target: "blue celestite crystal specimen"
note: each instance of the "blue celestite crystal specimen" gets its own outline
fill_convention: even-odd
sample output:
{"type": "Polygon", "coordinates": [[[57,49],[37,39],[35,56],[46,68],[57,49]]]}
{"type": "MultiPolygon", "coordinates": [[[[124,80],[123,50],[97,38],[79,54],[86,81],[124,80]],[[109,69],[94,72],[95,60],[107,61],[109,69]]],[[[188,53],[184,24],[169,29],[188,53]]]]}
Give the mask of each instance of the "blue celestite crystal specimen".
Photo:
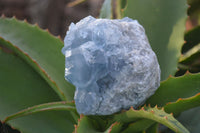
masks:
{"type": "Polygon", "coordinates": [[[123,109],[127,109],[131,106],[135,107],[135,108],[144,103],[147,98],[151,96],[160,85],[160,70],[156,55],[152,50],[150,46],[144,30],[142,26],[138,22],[127,17],[120,20],[98,19],[88,16],[76,24],[72,23],[70,26],[64,41],[65,45],[62,51],[66,58],[65,76],[67,80],[76,86],[76,90],[74,98],[77,110],[80,114],[91,115],[108,115],[119,111],[123,109]]]}

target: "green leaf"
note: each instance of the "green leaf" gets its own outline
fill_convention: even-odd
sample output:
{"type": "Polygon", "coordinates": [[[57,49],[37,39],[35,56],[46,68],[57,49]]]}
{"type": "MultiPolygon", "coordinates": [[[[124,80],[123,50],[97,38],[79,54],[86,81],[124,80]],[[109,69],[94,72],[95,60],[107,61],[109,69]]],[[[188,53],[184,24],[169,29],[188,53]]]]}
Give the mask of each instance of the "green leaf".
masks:
{"type": "Polygon", "coordinates": [[[199,86],[200,86],[199,80],[200,78],[200,74],[191,74],[187,73],[187,74],[181,77],[171,77],[161,83],[161,85],[153,96],[148,99],[146,103],[148,104],[162,106],[160,107],[164,106],[164,108],[167,113],[171,113],[171,112],[176,116],[182,112],[189,109],[200,106],[200,98],[199,94],[200,90],[199,86]]]}
{"type": "Polygon", "coordinates": [[[122,13],[124,9],[125,9],[127,5],[127,0],[118,0],[118,3],[121,5],[121,11],[122,13]],[[119,2],[120,2],[121,3],[119,3],[119,2]]]}
{"type": "Polygon", "coordinates": [[[140,132],[144,131],[154,124],[156,122],[148,119],[142,119],[140,120],[139,120],[133,123],[129,124],[127,128],[122,132],[125,133],[131,133],[132,131],[132,133],[136,132],[140,132]]]}
{"type": "Polygon", "coordinates": [[[115,117],[114,119],[119,122],[126,123],[137,120],[143,118],[149,119],[162,124],[168,127],[172,130],[178,133],[188,133],[190,132],[170,114],[167,114],[164,110],[164,109],[161,110],[156,107],[154,108],[147,107],[145,108],[147,109],[143,108],[139,110],[135,110],[132,108],[129,110],[123,113],[115,115],[115,117]]]}
{"type": "Polygon", "coordinates": [[[111,121],[107,123],[108,122],[104,123],[106,122],[100,118],[97,117],[99,116],[87,116],[81,115],[80,118],[79,122],[78,120],[78,125],[75,125],[75,131],[73,132],[78,133],[101,133],[99,132],[104,133],[120,133],[120,132],[122,128],[122,124],[118,123],[120,122],[115,122],[111,124],[110,123],[111,121]],[[103,125],[104,127],[101,126],[103,125]]]}
{"type": "Polygon", "coordinates": [[[154,50],[157,55],[158,59],[161,69],[161,79],[163,80],[167,78],[170,74],[174,74],[176,70],[177,66],[177,61],[180,55],[180,53],[181,47],[184,42],[183,37],[185,28],[186,10],[187,8],[186,1],[182,0],[171,1],[165,0],[128,0],[127,6],[124,11],[124,16],[127,16],[133,18],[131,19],[136,19],[140,22],[139,23],[143,25],[146,31],[146,33],[148,37],[153,50],[154,50]]]}
{"type": "Polygon", "coordinates": [[[189,5],[193,5],[197,3],[198,2],[200,1],[198,0],[187,0],[187,2],[189,5]]]}
{"type": "Polygon", "coordinates": [[[165,105],[170,102],[174,102],[180,98],[188,98],[193,96],[200,92],[200,81],[199,83],[200,78],[200,74],[192,74],[188,73],[183,76],[179,77],[170,77],[166,80],[161,82],[161,84],[159,88],[157,90],[154,95],[149,98],[146,102],[146,104],[150,104],[152,106],[159,105],[157,106],[161,107],[165,105]]]}
{"type": "Polygon", "coordinates": [[[200,26],[198,26],[192,29],[186,33],[185,32],[185,36],[184,37],[186,42],[184,44],[181,51],[183,52],[181,53],[186,53],[187,51],[195,46],[200,43],[200,37],[199,39],[200,30],[200,26]]]}
{"type": "Polygon", "coordinates": [[[11,49],[15,52],[29,64],[43,77],[56,92],[60,97],[62,100],[66,100],[66,97],[68,101],[74,100],[73,99],[74,91],[74,87],[67,82],[64,78],[64,70],[65,68],[64,66],[65,58],[63,54],[62,56],[61,49],[63,46],[63,42],[58,38],[56,38],[51,35],[46,31],[42,30],[37,26],[35,25],[31,25],[24,21],[19,21],[14,18],[9,19],[7,18],[0,18],[0,42],[2,45],[11,49]]]}
{"type": "MultiPolygon", "coordinates": [[[[164,106],[164,110],[168,113],[169,113],[173,112],[174,116],[176,116],[182,112],[189,109],[200,106],[200,93],[198,93],[198,94],[192,97],[183,99],[179,98],[176,102],[168,103],[164,106]]],[[[145,130],[150,132],[155,133],[154,128],[153,127],[147,130],[146,129],[150,127],[151,126],[156,122],[154,121],[149,120],[147,119],[143,119],[145,120],[140,120],[135,122],[131,124],[129,124],[129,127],[122,133],[136,132],[143,131],[145,130]],[[152,130],[154,131],[151,131],[152,130]]]]}
{"type": "MultiPolygon", "coordinates": [[[[8,116],[17,112],[23,109],[39,104],[50,102],[58,101],[61,99],[57,95],[52,89],[44,80],[40,75],[35,72],[29,65],[16,55],[12,53],[5,53],[0,49],[0,93],[0,120],[4,120],[8,116]]],[[[73,131],[73,124],[76,123],[71,115],[68,111],[48,111],[44,113],[43,112],[21,118],[14,120],[8,121],[8,124],[22,132],[35,133],[49,133],[73,131]]]]}
{"type": "Polygon", "coordinates": [[[42,104],[33,106],[34,107],[30,107],[14,114],[7,117],[5,117],[7,118],[3,121],[6,122],[10,120],[16,119],[16,118],[28,115],[35,113],[42,112],[42,111],[55,110],[59,110],[74,111],[74,113],[76,109],[74,103],[70,102],[70,103],[68,102],[63,101],[59,102],[54,102],[42,104]]]}
{"type": "Polygon", "coordinates": [[[154,124],[149,128],[146,130],[146,133],[159,133],[158,128],[159,124],[157,123],[154,124]]]}
{"type": "Polygon", "coordinates": [[[98,125],[97,121],[94,120],[89,118],[89,117],[81,115],[80,118],[79,122],[78,120],[78,125],[75,126],[75,133],[97,133],[99,132],[95,129],[96,125],[98,125]]]}
{"type": "Polygon", "coordinates": [[[195,108],[185,111],[182,113],[181,114],[178,118],[179,121],[192,133],[199,133],[200,129],[200,114],[199,116],[200,112],[200,107],[196,107],[198,108],[195,108]]]}
{"type": "MultiPolygon", "coordinates": [[[[194,47],[191,52],[191,50],[185,55],[180,58],[180,62],[179,62],[178,66],[180,70],[185,70],[185,71],[187,70],[193,73],[195,73],[200,72],[200,61],[199,63],[200,55],[200,49],[198,49],[195,50],[194,47]],[[193,54],[192,55],[193,51],[192,53],[193,49],[195,53],[193,54]]],[[[198,47],[200,48],[199,46],[200,46],[199,44],[198,47]]]]}
{"type": "Polygon", "coordinates": [[[112,125],[107,129],[108,130],[103,133],[120,133],[120,132],[122,128],[122,124],[118,123],[120,122],[116,122],[112,124],[112,125]]]}
{"type": "Polygon", "coordinates": [[[187,71],[187,70],[193,73],[195,73],[200,72],[200,61],[199,63],[200,55],[200,44],[199,44],[195,46],[191,49],[185,54],[180,57],[178,66],[180,70],[178,71],[187,71]]]}
{"type": "Polygon", "coordinates": [[[192,97],[186,98],[185,99],[179,98],[176,102],[170,103],[168,103],[167,106],[166,104],[164,108],[166,112],[174,112],[172,113],[176,116],[182,112],[186,110],[200,106],[200,91],[198,94],[192,97]]]}
{"type": "Polygon", "coordinates": [[[99,17],[102,18],[106,18],[110,19],[114,16],[111,15],[113,14],[112,11],[112,0],[104,0],[104,2],[101,9],[99,17]]]}
{"type": "Polygon", "coordinates": [[[195,21],[193,22],[198,23],[195,25],[200,24],[200,1],[198,0],[187,0],[189,6],[188,11],[188,15],[190,16],[190,20],[195,21]]]}

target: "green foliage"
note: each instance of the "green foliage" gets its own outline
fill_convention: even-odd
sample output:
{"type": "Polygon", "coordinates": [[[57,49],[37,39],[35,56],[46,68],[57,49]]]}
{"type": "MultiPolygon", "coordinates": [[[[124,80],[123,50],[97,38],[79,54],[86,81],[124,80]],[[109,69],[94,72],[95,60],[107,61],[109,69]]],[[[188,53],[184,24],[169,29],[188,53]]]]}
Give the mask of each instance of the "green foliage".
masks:
{"type": "Polygon", "coordinates": [[[200,38],[197,36],[195,36],[200,34],[200,26],[199,26],[197,27],[196,27],[186,33],[185,34],[184,39],[185,37],[185,42],[182,48],[182,53],[186,53],[187,51],[195,46],[200,43],[200,38]]]}
{"type": "Polygon", "coordinates": [[[186,13],[187,5],[186,7],[186,2],[183,0],[178,0],[171,2],[173,1],[163,0],[128,0],[127,6],[124,11],[124,16],[126,16],[130,17],[139,21],[139,23],[143,25],[153,50],[154,50],[157,55],[158,59],[161,69],[161,76],[162,80],[166,79],[170,74],[174,74],[176,72],[177,66],[177,62],[180,55],[180,51],[181,47],[184,42],[183,38],[185,27],[186,13]]]}
{"type": "MultiPolygon", "coordinates": [[[[0,90],[0,120],[2,121],[8,116],[26,108],[36,105],[50,102],[59,101],[60,99],[58,96],[42,77],[37,73],[23,60],[13,53],[4,52],[4,49],[0,49],[0,81],[1,85],[0,90]]],[[[75,122],[73,118],[69,112],[63,111],[46,111],[48,112],[43,112],[21,118],[14,120],[8,121],[9,124],[16,129],[20,130],[21,132],[36,133],[43,132],[54,133],[56,130],[62,132],[68,132],[66,131],[73,132],[73,125],[75,122]]]]}
{"type": "Polygon", "coordinates": [[[115,133],[120,132],[122,128],[122,124],[118,123],[120,122],[116,122],[114,123],[109,127],[105,133],[115,133]]]}
{"type": "Polygon", "coordinates": [[[125,112],[118,115],[115,115],[115,120],[120,122],[123,123],[127,123],[135,121],[139,119],[144,118],[158,122],[163,124],[164,125],[165,125],[174,131],[178,133],[188,133],[189,131],[184,127],[170,114],[165,113],[165,111],[156,107],[153,108],[149,107],[144,107],[139,110],[135,110],[132,108],[128,111],[125,112]]]}
{"type": "Polygon", "coordinates": [[[18,21],[14,18],[9,19],[5,18],[1,18],[0,21],[0,41],[1,45],[2,45],[9,48],[15,52],[23,59],[35,69],[48,83],[56,92],[60,96],[62,100],[66,100],[66,99],[70,101],[73,100],[74,87],[65,81],[64,76],[64,55],[60,52],[63,45],[62,41],[52,36],[46,31],[41,30],[38,26],[34,25],[30,25],[24,21],[18,21]]]}
{"type": "Polygon", "coordinates": [[[178,75],[181,75],[180,72],[188,71],[187,70],[193,73],[195,73],[200,72],[200,65],[199,58],[200,44],[199,46],[200,41],[198,35],[199,37],[200,31],[200,1],[198,0],[188,0],[189,7],[188,10],[188,17],[189,15],[187,22],[188,20],[187,24],[190,30],[186,32],[184,37],[185,41],[181,51],[183,55],[181,57],[178,65],[179,69],[178,75]]]}
{"type": "Polygon", "coordinates": [[[16,118],[28,115],[35,113],[36,113],[49,110],[65,110],[72,111],[70,110],[74,111],[76,110],[75,107],[74,103],[68,103],[64,101],[60,102],[57,102],[47,103],[30,107],[19,112],[17,112],[17,113],[7,117],[5,117],[7,118],[3,121],[6,122],[10,120],[16,119],[16,118]]]}
{"type": "Polygon", "coordinates": [[[171,77],[166,80],[162,82],[160,86],[154,95],[147,100],[146,104],[150,104],[153,106],[157,105],[160,107],[164,106],[165,105],[170,102],[174,102],[180,98],[186,98],[191,97],[195,95],[200,92],[200,87],[199,89],[200,84],[199,80],[200,78],[200,74],[186,74],[186,75],[179,77],[171,77]]]}
{"type": "Polygon", "coordinates": [[[197,21],[198,24],[200,24],[200,1],[198,0],[187,0],[188,4],[190,7],[188,9],[188,15],[190,16],[191,20],[197,21]]]}
{"type": "MultiPolygon", "coordinates": [[[[200,45],[200,41],[198,37],[200,32],[199,26],[195,27],[184,34],[185,29],[186,11],[186,1],[180,0],[173,1],[155,0],[115,0],[105,0],[100,15],[101,18],[120,18],[126,16],[138,20],[144,27],[152,47],[156,53],[161,67],[162,81],[160,86],[154,95],[147,100],[145,104],[150,104],[142,106],[137,109],[130,108],[109,116],[86,116],[77,114],[73,100],[74,88],[71,84],[64,80],[64,57],[61,52],[64,43],[58,38],[52,36],[46,31],[42,30],[36,25],[31,25],[24,21],[19,21],[14,18],[0,18],[0,99],[0,120],[8,124],[22,132],[33,133],[62,133],[66,132],[85,133],[146,133],[171,132],[186,133],[190,132],[194,133],[198,133],[200,129],[199,127],[200,119],[196,114],[200,112],[200,74],[191,74],[187,73],[180,77],[175,77],[171,76],[167,79],[170,74],[174,75],[178,64],[180,71],[190,70],[192,72],[199,72],[200,45]],[[159,127],[161,124],[165,126],[161,131],[159,127]],[[183,55],[180,58],[181,46],[183,55]]],[[[189,7],[188,14],[192,20],[195,19],[199,22],[200,11],[199,0],[188,0],[189,7]]]]}
{"type": "Polygon", "coordinates": [[[199,116],[200,112],[200,107],[196,107],[198,108],[195,108],[182,112],[180,116],[177,118],[191,133],[198,133],[200,130],[200,124],[199,119],[200,121],[200,114],[199,116]]]}
{"type": "Polygon", "coordinates": [[[186,110],[200,106],[200,101],[199,103],[200,99],[200,93],[197,94],[197,95],[187,98],[183,99],[179,98],[176,102],[170,103],[164,106],[166,112],[173,112],[173,114],[177,116],[177,115],[186,110]]]}
{"type": "Polygon", "coordinates": [[[153,120],[147,119],[140,119],[142,120],[138,120],[132,123],[128,124],[128,127],[123,131],[124,133],[137,132],[141,132],[146,130],[152,126],[155,122],[153,120]]]}
{"type": "Polygon", "coordinates": [[[158,128],[159,124],[157,123],[154,124],[149,128],[146,130],[146,133],[159,133],[158,128]]]}
{"type": "Polygon", "coordinates": [[[179,66],[180,70],[187,70],[191,72],[200,72],[200,61],[199,63],[200,55],[199,57],[200,53],[200,41],[199,37],[200,31],[200,26],[197,26],[187,32],[186,33],[184,39],[185,37],[185,42],[182,48],[182,52],[183,54],[180,59],[179,62],[179,66]]]}

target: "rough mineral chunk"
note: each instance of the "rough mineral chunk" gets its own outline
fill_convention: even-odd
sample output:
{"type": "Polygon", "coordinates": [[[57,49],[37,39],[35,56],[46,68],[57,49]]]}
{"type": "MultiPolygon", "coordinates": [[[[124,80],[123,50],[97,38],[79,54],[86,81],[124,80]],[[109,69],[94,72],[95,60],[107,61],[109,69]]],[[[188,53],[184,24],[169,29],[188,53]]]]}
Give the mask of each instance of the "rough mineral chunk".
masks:
{"type": "Polygon", "coordinates": [[[156,55],[152,50],[150,46],[143,27],[138,22],[127,17],[120,20],[98,19],[88,16],[76,24],[72,23],[70,26],[64,41],[65,45],[62,51],[66,58],[65,78],[70,82],[76,86],[75,96],[74,97],[77,110],[80,114],[91,115],[108,115],[119,111],[123,109],[127,109],[131,106],[135,107],[135,108],[144,103],[147,98],[151,96],[160,85],[160,70],[156,55]]]}

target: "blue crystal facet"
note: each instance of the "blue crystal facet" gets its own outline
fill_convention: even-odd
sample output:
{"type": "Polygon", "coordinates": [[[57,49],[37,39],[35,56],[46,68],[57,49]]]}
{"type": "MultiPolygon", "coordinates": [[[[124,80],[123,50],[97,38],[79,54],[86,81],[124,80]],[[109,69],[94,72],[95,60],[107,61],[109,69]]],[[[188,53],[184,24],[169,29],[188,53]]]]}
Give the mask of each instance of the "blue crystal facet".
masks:
{"type": "Polygon", "coordinates": [[[88,16],[76,24],[72,23],[70,26],[64,41],[65,45],[62,51],[66,58],[65,79],[76,86],[76,90],[74,98],[77,110],[80,114],[89,115],[108,115],[119,111],[123,109],[127,109],[131,106],[135,107],[135,108],[144,103],[146,99],[152,95],[160,85],[160,68],[155,54],[152,50],[150,46],[143,27],[138,22],[127,17],[120,20],[98,19],[88,16]]]}

